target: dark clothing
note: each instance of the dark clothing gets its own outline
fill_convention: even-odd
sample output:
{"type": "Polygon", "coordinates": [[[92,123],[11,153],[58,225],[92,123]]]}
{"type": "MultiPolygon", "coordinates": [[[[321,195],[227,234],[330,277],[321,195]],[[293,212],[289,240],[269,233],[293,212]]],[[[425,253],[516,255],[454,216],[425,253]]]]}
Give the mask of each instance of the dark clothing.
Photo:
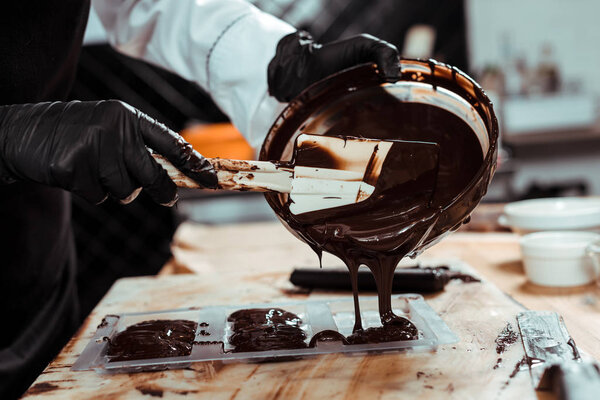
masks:
{"type": "MultiPolygon", "coordinates": [[[[0,244],[0,314],[2,321],[0,332],[0,398],[11,398],[20,395],[63,345],[65,337],[69,337],[78,325],[75,277],[75,263],[73,239],[70,223],[70,196],[66,191],[30,183],[21,182],[0,186],[0,222],[3,232],[0,244]]],[[[89,0],[37,0],[4,2],[0,6],[0,105],[65,100],[73,80],[89,10],[89,0]]]]}
{"type": "Polygon", "coordinates": [[[33,1],[21,1],[3,2],[0,6],[0,48],[2,52],[0,60],[0,104],[16,104],[36,102],[65,100],[73,81],[89,11],[89,0],[37,0],[33,1]]]}

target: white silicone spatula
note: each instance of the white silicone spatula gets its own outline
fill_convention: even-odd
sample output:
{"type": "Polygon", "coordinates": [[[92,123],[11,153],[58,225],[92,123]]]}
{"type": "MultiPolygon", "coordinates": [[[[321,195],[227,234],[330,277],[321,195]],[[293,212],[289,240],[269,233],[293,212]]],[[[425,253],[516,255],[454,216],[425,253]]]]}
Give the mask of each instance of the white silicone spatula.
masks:
{"type": "MultiPolygon", "coordinates": [[[[296,140],[292,162],[249,161],[214,158],[208,158],[217,172],[219,189],[232,190],[289,193],[291,199],[290,210],[294,215],[357,203],[366,200],[373,192],[385,160],[392,148],[407,143],[422,145],[437,161],[438,149],[436,144],[424,142],[408,142],[353,138],[331,137],[318,135],[300,134],[296,140]]],[[[153,157],[166,169],[169,175],[179,187],[200,188],[201,186],[178,170],[165,158],[153,152],[153,157]]]]}

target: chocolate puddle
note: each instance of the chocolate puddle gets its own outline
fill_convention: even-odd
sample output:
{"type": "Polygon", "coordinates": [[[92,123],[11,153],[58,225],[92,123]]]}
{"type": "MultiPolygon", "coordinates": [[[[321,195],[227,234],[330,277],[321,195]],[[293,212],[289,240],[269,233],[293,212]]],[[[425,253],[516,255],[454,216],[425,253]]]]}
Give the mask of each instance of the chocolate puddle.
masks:
{"type": "Polygon", "coordinates": [[[380,327],[374,327],[363,330],[357,330],[351,335],[347,337],[347,341],[351,344],[384,343],[383,342],[399,341],[414,340],[418,339],[418,330],[414,324],[408,320],[404,318],[396,316],[392,322],[389,322],[380,327]]]}
{"type": "MultiPolygon", "coordinates": [[[[419,152],[417,147],[406,150],[402,156],[407,160],[403,168],[386,169],[387,158],[379,177],[368,177],[377,181],[376,189],[369,199],[353,205],[294,215],[290,211],[287,195],[266,193],[266,199],[287,228],[315,251],[320,258],[323,250],[336,255],[345,263],[350,272],[355,306],[355,332],[362,331],[357,290],[357,272],[360,265],[366,265],[374,275],[378,293],[380,319],[384,326],[405,321],[392,313],[391,294],[394,269],[405,255],[414,256],[448,231],[457,229],[467,218],[485,192],[495,163],[497,124],[488,99],[474,82],[455,70],[441,64],[422,62],[425,71],[429,67],[431,73],[419,72],[402,78],[431,84],[434,88],[443,87],[461,95],[475,107],[486,123],[490,136],[490,150],[484,155],[475,133],[463,120],[444,109],[426,104],[401,102],[384,88],[385,80],[371,68],[361,67],[343,72],[308,89],[289,105],[266,138],[260,156],[262,160],[284,160],[289,156],[293,137],[300,132],[333,136],[345,136],[435,143],[440,147],[434,170],[430,166],[433,161],[430,153],[419,152]],[[420,175],[409,171],[422,171],[420,175]]],[[[313,166],[326,168],[336,164],[335,156],[323,151],[313,158],[313,166]]]]}
{"type": "Polygon", "coordinates": [[[278,308],[267,308],[263,309],[246,309],[237,311],[233,313],[228,317],[228,321],[232,323],[232,329],[233,333],[229,338],[229,343],[235,347],[231,352],[246,352],[287,349],[306,348],[307,346],[305,342],[306,336],[305,332],[300,328],[302,321],[297,315],[278,308]]]}
{"type": "Polygon", "coordinates": [[[108,347],[106,355],[110,362],[171,357],[187,356],[191,354],[197,323],[189,320],[149,320],[132,325],[110,338],[105,338],[108,342],[108,347]]]}
{"type": "Polygon", "coordinates": [[[410,340],[418,339],[418,330],[414,324],[405,318],[397,317],[393,322],[380,327],[359,330],[347,337],[338,332],[331,330],[320,331],[313,336],[307,346],[305,341],[306,335],[301,327],[302,321],[298,315],[278,308],[258,308],[256,309],[245,309],[234,312],[228,317],[228,321],[232,323],[233,334],[229,337],[229,343],[235,347],[231,352],[245,352],[303,348],[314,347],[320,342],[340,341],[345,345],[349,345],[410,340]]]}

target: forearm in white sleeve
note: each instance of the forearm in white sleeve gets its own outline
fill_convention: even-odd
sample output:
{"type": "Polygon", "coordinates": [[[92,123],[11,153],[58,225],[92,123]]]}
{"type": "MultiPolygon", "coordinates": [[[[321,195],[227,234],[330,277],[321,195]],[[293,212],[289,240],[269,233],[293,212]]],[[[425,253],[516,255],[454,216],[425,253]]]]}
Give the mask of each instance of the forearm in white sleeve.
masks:
{"type": "Polygon", "coordinates": [[[293,27],[241,0],[94,0],[93,5],[106,29],[110,43],[122,53],[154,63],[197,83],[208,92],[216,103],[255,148],[260,146],[270,126],[284,105],[268,95],[267,76],[267,67],[275,52],[277,44],[282,37],[295,31],[293,27]]]}

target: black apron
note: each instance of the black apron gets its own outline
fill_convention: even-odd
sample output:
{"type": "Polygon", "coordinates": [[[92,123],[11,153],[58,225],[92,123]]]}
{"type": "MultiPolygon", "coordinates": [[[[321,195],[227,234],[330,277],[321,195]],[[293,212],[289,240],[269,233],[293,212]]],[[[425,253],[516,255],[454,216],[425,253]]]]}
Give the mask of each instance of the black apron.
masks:
{"type": "MultiPolygon", "coordinates": [[[[71,226],[70,194],[62,190],[31,183],[20,182],[0,187],[0,399],[12,398],[20,395],[59,351],[78,326],[74,244],[71,226]]],[[[19,1],[3,1],[0,6],[0,105],[29,103],[65,100],[73,80],[89,10],[89,0],[23,0],[19,1]]]]}

